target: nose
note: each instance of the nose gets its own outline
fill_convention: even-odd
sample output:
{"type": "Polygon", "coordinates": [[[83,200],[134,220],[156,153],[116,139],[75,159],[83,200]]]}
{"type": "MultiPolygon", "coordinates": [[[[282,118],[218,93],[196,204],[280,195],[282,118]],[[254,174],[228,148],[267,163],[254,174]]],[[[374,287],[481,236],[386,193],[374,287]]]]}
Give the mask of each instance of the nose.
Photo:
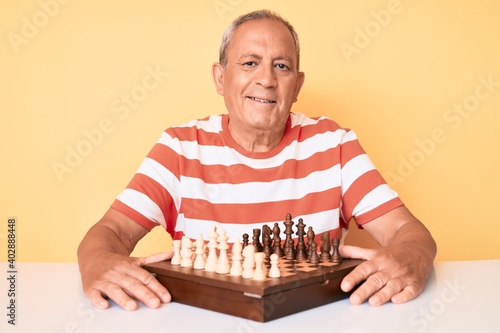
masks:
{"type": "Polygon", "coordinates": [[[258,70],[256,74],[257,74],[257,84],[258,84],[265,88],[271,88],[276,86],[277,85],[277,81],[276,74],[274,71],[274,67],[271,65],[262,65],[258,70]]]}

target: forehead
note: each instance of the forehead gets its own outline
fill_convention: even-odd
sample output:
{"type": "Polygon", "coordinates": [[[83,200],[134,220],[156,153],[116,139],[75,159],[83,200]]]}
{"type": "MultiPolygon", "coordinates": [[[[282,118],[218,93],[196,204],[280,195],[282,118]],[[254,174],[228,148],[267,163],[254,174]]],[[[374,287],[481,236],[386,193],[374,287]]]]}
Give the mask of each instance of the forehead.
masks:
{"type": "Polygon", "coordinates": [[[228,48],[228,60],[233,57],[237,58],[248,53],[264,53],[261,55],[269,55],[286,56],[296,60],[295,44],[291,33],[283,23],[276,20],[267,19],[249,21],[242,24],[235,30],[233,37],[228,48]]]}

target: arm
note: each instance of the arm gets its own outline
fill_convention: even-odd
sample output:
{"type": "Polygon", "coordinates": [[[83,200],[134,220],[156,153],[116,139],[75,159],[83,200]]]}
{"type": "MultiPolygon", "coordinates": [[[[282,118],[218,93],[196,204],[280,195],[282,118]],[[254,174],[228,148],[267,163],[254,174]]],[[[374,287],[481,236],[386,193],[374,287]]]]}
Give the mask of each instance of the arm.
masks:
{"type": "Polygon", "coordinates": [[[343,246],[339,249],[344,257],[367,259],[345,277],[341,285],[342,290],[349,291],[357,284],[365,281],[350,297],[351,303],[357,305],[368,299],[370,304],[376,306],[391,301],[395,303],[401,303],[411,300],[421,293],[432,268],[437,249],[436,244],[430,233],[421,222],[412,215],[406,207],[401,206],[363,225],[364,229],[382,246],[379,250],[366,249],[350,246],[343,246]]]}
{"type": "Polygon", "coordinates": [[[84,292],[92,304],[98,308],[103,309],[109,307],[109,303],[104,297],[110,298],[123,308],[129,310],[135,310],[138,306],[134,298],[140,301],[150,308],[157,308],[162,303],[170,302],[170,294],[150,273],[140,267],[146,264],[171,258],[171,253],[163,253],[144,258],[135,258],[129,257],[137,242],[149,232],[143,227],[123,214],[113,209],[109,209],[99,222],[94,225],[86,234],[78,249],[78,259],[84,292]]]}

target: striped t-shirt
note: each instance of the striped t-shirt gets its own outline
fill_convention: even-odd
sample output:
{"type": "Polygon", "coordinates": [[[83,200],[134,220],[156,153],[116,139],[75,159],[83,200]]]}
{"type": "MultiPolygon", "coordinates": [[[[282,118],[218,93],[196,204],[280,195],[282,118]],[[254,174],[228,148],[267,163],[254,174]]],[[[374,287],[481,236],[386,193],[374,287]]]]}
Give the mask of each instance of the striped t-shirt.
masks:
{"type": "Polygon", "coordinates": [[[301,217],[307,226],[312,226],[317,235],[328,230],[338,236],[352,218],[361,225],[403,204],[398,196],[385,182],[360,145],[354,132],[340,127],[333,121],[325,117],[311,118],[304,115],[291,113],[282,142],[271,151],[258,153],[246,151],[235,142],[228,130],[228,115],[215,115],[180,126],[167,129],[149,153],[127,187],[111,205],[149,230],[158,225],[162,226],[177,240],[184,234],[193,239],[200,234],[206,238],[212,226],[225,230],[231,242],[241,238],[244,233],[252,234],[253,228],[262,228],[265,223],[272,228],[277,221],[282,227],[287,213],[291,214],[295,223],[301,217]]]}

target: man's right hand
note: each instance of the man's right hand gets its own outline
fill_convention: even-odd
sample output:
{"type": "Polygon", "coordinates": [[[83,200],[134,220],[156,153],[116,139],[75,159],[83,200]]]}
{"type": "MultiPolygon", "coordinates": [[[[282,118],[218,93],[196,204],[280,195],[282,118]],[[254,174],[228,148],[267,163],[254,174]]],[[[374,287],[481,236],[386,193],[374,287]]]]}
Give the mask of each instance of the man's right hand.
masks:
{"type": "Polygon", "coordinates": [[[122,255],[111,253],[100,257],[94,265],[84,273],[82,271],[82,279],[83,289],[90,302],[99,309],[105,309],[109,307],[109,302],[107,298],[111,299],[125,310],[135,310],[139,307],[137,301],[141,302],[150,308],[158,308],[161,304],[170,302],[171,297],[167,289],[161,284],[156,279],[153,275],[140,266],[169,259],[172,257],[173,252],[165,252],[142,258],[127,257],[122,255]]]}
{"type": "Polygon", "coordinates": [[[78,260],[82,281],[83,291],[93,305],[100,309],[104,309],[110,306],[108,299],[113,301],[126,310],[134,310],[138,308],[138,301],[151,308],[158,308],[161,304],[170,302],[171,296],[165,287],[159,283],[153,275],[141,267],[145,265],[169,259],[173,256],[173,252],[166,252],[144,257],[130,257],[130,254],[139,240],[143,238],[149,231],[123,214],[113,209],[109,209],[100,221],[95,224],[86,234],[78,249],[78,260]]]}

